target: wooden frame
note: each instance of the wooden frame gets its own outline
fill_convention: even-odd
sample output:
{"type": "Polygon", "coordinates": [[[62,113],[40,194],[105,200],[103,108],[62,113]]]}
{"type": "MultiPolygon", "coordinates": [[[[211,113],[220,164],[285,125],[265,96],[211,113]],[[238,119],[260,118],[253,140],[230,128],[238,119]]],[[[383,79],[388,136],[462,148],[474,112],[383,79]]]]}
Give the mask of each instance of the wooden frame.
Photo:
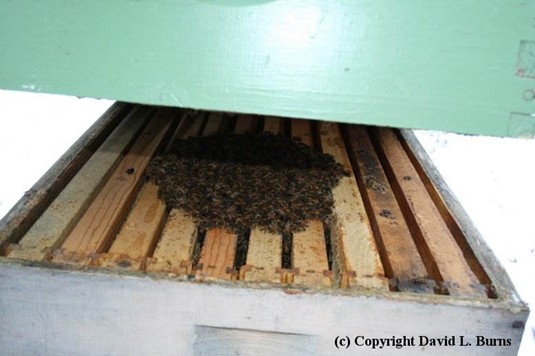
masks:
{"type": "MultiPolygon", "coordinates": [[[[45,253],[46,257],[28,258],[20,244],[26,233],[47,207],[39,204],[32,210],[15,208],[0,224],[9,227],[21,221],[26,231],[12,228],[4,235],[4,257],[0,257],[0,313],[3,317],[0,340],[7,353],[18,354],[45,350],[51,353],[136,353],[191,354],[222,347],[232,351],[262,353],[273,351],[274,344],[278,352],[330,354],[336,352],[334,344],[336,337],[365,335],[369,337],[414,336],[438,337],[463,335],[475,345],[476,336],[511,339],[510,347],[466,347],[455,351],[473,354],[512,354],[518,347],[529,309],[520,300],[508,276],[481,238],[410,131],[383,130],[386,134],[372,134],[372,143],[381,155],[383,138],[394,139],[422,181],[421,186],[431,197],[470,267],[481,283],[493,287],[482,293],[478,288],[456,289],[450,285],[417,287],[410,282],[422,275],[411,276],[392,268],[394,275],[406,281],[388,279],[388,268],[381,272],[387,253],[373,250],[378,239],[369,240],[370,250],[362,244],[352,248],[345,219],[336,219],[331,226],[332,251],[346,256],[353,252],[370,254],[372,263],[362,265],[358,258],[333,258],[334,267],[329,267],[317,236],[323,229],[315,222],[301,235],[295,233],[292,251],[302,268],[278,268],[261,254],[266,244],[270,255],[279,256],[281,246],[271,242],[283,240],[278,235],[254,238],[258,252],[247,258],[241,270],[228,269],[234,258],[232,245],[241,237],[216,229],[207,231],[200,244],[195,224],[177,211],[166,212],[159,206],[148,208],[156,199],[151,183],[139,180],[147,155],[141,161],[132,153],[162,150],[172,135],[186,137],[204,132],[216,132],[233,120],[236,132],[249,130],[259,122],[265,121],[264,130],[279,130],[291,126],[311,145],[315,140],[338,160],[346,154],[340,147],[352,147],[356,154],[363,154],[362,147],[354,146],[351,136],[355,128],[321,123],[314,135],[306,134],[300,121],[284,126],[280,118],[259,119],[244,115],[237,118],[220,114],[195,114],[173,109],[133,107],[114,113],[118,118],[109,121],[110,113],[104,115],[105,124],[93,127],[75,147],[75,152],[83,150],[84,142],[96,132],[108,132],[100,141],[103,146],[129,125],[119,124],[139,116],[139,133],[133,135],[130,151],[121,151],[120,158],[110,160],[108,171],[127,182],[131,179],[140,192],[128,214],[124,207],[110,218],[126,221],[107,253],[99,254],[109,242],[104,236],[92,254],[70,256],[57,247],[69,239],[59,238],[59,243],[45,253]],[[150,209],[150,219],[143,219],[143,229],[152,232],[137,239],[135,224],[137,214],[145,217],[150,209]],[[127,235],[135,237],[137,255],[129,254],[132,244],[127,235]],[[442,287],[451,295],[444,295],[442,287]]],[[[383,228],[373,222],[372,195],[364,194],[361,220],[367,215],[373,223],[359,234],[367,239],[383,228]]],[[[76,164],[79,154],[70,152],[69,159],[49,171],[43,180],[52,183],[64,173],[64,167],[76,164]]],[[[368,187],[363,166],[341,186],[356,186],[355,195],[368,187]]],[[[94,205],[110,191],[103,182],[97,193],[84,192],[94,205]]],[[[346,164],[356,166],[366,160],[349,154],[346,164]]],[[[389,182],[395,182],[395,168],[384,166],[389,182]]],[[[428,352],[452,352],[449,348],[429,347],[428,352]]],[[[417,350],[407,346],[406,353],[417,350]]],[[[374,129],[366,128],[361,130],[373,133],[374,129]]],[[[377,177],[373,184],[383,184],[377,177]]],[[[67,179],[60,184],[68,187],[67,179]]],[[[356,352],[353,347],[344,352],[356,352]]]]}

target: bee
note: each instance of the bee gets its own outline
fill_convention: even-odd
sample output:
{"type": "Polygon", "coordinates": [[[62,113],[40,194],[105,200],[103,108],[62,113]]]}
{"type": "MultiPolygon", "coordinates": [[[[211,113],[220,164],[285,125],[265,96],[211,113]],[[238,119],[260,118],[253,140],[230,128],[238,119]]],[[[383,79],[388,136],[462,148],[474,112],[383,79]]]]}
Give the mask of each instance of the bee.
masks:
{"type": "Polygon", "coordinates": [[[305,229],[307,220],[318,219],[325,221],[332,212],[333,201],[332,190],[346,173],[341,165],[337,163],[332,156],[314,150],[297,139],[269,133],[246,133],[242,134],[220,133],[215,135],[195,137],[175,140],[168,151],[152,159],[147,170],[148,177],[159,185],[159,196],[166,204],[168,209],[179,208],[195,219],[201,229],[220,227],[243,235],[255,227],[277,234],[291,234],[305,229]]]}

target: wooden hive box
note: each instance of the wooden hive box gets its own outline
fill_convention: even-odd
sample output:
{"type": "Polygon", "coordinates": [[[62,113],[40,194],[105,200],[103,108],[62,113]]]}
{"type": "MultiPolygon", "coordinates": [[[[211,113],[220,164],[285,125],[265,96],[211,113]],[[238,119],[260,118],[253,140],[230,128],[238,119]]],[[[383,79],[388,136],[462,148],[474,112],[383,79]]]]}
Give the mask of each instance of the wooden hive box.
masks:
{"type": "Polygon", "coordinates": [[[410,131],[272,117],[203,112],[117,103],[66,153],[0,223],[0,303],[2,352],[8,354],[335,354],[370,353],[371,347],[354,345],[378,338],[406,337],[403,349],[390,345],[379,351],[413,354],[418,351],[470,354],[511,354],[517,351],[528,314],[527,306],[520,301],[508,277],[460,207],[410,131]],[[221,229],[200,230],[192,219],[179,210],[168,210],[158,196],[158,187],[145,179],[144,170],[152,156],[165,150],[171,139],[231,131],[239,133],[262,131],[297,137],[313,148],[330,154],[351,173],[334,189],[335,211],[329,222],[309,221],[307,230],[291,235],[274,235],[255,228],[243,234],[233,234],[221,229]],[[488,345],[477,346],[478,336],[484,337],[488,345]],[[455,346],[432,344],[444,339],[455,346]],[[345,338],[349,338],[350,348],[343,348],[345,338]]]}

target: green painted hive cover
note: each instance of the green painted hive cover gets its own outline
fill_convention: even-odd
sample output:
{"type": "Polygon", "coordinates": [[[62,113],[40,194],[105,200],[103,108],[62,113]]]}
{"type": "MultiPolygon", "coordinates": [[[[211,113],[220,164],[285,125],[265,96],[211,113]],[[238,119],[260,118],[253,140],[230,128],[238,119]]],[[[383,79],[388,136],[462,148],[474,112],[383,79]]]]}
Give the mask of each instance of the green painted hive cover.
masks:
{"type": "Polygon", "coordinates": [[[103,98],[131,102],[213,110],[326,120],[408,128],[437,129],[471,134],[534,137],[535,127],[535,1],[510,0],[462,1],[417,0],[409,2],[346,0],[329,1],[311,0],[282,1],[250,0],[105,1],[20,0],[0,2],[0,88],[103,98]]]}

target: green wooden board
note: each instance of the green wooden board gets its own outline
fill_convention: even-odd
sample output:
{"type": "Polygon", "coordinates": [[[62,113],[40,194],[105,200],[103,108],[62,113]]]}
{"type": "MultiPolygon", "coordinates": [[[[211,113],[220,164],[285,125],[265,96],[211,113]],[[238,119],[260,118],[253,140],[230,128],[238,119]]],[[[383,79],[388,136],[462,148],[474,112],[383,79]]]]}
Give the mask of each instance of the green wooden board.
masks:
{"type": "Polygon", "coordinates": [[[0,88],[66,94],[142,103],[350,122],[410,128],[436,129],[466,133],[508,136],[533,136],[535,129],[535,0],[422,0],[404,1],[382,0],[295,0],[291,1],[231,0],[73,0],[5,0],[0,2],[0,88]]]}

